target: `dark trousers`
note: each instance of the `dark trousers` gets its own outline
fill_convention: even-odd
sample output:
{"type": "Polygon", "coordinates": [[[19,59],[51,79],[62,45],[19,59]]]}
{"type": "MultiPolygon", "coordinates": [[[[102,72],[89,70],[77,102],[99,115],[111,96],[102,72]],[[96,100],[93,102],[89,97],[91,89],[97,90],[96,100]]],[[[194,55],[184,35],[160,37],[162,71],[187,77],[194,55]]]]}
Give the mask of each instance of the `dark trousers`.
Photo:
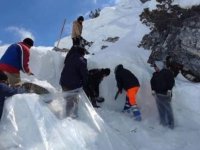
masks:
{"type": "Polygon", "coordinates": [[[164,126],[169,126],[170,128],[174,128],[174,118],[172,109],[171,104],[171,96],[160,94],[157,93],[155,96],[157,106],[159,114],[160,119],[160,123],[164,126]]]}
{"type": "Polygon", "coordinates": [[[93,106],[97,106],[96,98],[99,96],[99,85],[97,86],[89,85],[88,88],[88,92],[87,96],[88,96],[93,106]]]}
{"type": "Polygon", "coordinates": [[[123,111],[124,110],[126,110],[131,108],[131,105],[129,101],[129,99],[126,95],[126,101],[124,107],[123,111]]]}

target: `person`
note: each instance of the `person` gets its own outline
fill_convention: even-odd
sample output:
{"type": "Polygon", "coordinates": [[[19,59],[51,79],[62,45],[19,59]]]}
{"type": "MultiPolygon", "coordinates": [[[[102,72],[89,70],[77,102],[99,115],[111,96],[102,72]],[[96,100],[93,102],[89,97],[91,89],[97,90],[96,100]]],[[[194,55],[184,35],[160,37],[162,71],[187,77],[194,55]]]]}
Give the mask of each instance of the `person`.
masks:
{"type": "MultiPolygon", "coordinates": [[[[85,49],[81,47],[72,47],[68,54],[66,56],[64,63],[64,67],[61,73],[60,81],[60,85],[61,85],[63,91],[69,91],[74,90],[79,88],[83,88],[87,94],[88,71],[87,68],[87,61],[84,57],[85,53],[85,49]]],[[[67,99],[67,104],[66,115],[75,118],[77,117],[78,109],[78,99],[75,97],[73,97],[68,100],[67,99]]]]}
{"type": "Polygon", "coordinates": [[[103,68],[99,69],[93,69],[89,70],[88,81],[88,93],[89,93],[88,97],[89,97],[91,102],[93,106],[94,107],[98,108],[97,102],[104,102],[104,98],[103,97],[99,97],[99,85],[103,79],[105,77],[109,75],[110,73],[110,69],[108,68],[103,68]]]}
{"type": "Polygon", "coordinates": [[[136,97],[140,86],[139,82],[135,75],[130,71],[129,70],[124,68],[122,64],[120,64],[116,66],[115,71],[115,77],[117,82],[118,92],[118,93],[122,93],[123,88],[126,92],[126,102],[124,107],[123,112],[133,113],[135,120],[140,121],[142,119],[140,111],[137,105],[136,97]]]}
{"type": "Polygon", "coordinates": [[[29,75],[33,75],[33,74],[30,69],[29,66],[30,48],[34,45],[34,41],[30,38],[25,38],[23,41],[12,45],[8,47],[3,56],[1,57],[0,62],[0,70],[5,72],[8,77],[8,80],[9,84],[13,86],[18,83],[21,82],[20,75],[20,70],[29,75]]]}
{"type": "Polygon", "coordinates": [[[74,45],[79,46],[81,44],[81,40],[83,39],[81,35],[82,35],[83,24],[84,18],[83,16],[79,16],[77,19],[77,20],[74,21],[73,24],[71,38],[72,38],[73,46],[76,46],[74,45]]]}
{"type": "Polygon", "coordinates": [[[171,106],[172,92],[171,92],[173,87],[175,83],[174,76],[171,70],[170,71],[170,67],[167,63],[165,68],[163,63],[157,61],[156,63],[155,61],[157,68],[155,72],[154,72],[152,77],[150,81],[151,85],[152,93],[155,98],[157,106],[158,112],[159,112],[160,124],[164,126],[167,126],[172,129],[174,128],[174,118],[172,108],[171,106]]]}
{"type": "Polygon", "coordinates": [[[25,89],[24,89],[20,87],[10,87],[8,83],[8,78],[6,74],[4,72],[0,71],[0,120],[3,112],[4,103],[7,97],[13,96],[13,95],[26,92],[25,89]]]}

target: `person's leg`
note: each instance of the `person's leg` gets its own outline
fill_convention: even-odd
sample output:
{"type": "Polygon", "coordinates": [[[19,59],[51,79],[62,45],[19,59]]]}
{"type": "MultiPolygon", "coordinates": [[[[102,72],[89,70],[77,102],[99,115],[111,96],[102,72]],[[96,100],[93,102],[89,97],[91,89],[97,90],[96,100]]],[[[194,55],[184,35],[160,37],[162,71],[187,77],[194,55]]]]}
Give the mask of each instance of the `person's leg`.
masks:
{"type": "Polygon", "coordinates": [[[138,105],[131,105],[130,102],[129,97],[126,96],[126,102],[124,107],[123,112],[127,112],[128,113],[132,116],[133,115],[135,120],[137,121],[141,121],[142,119],[140,111],[138,107],[136,106],[138,105]]]}
{"type": "Polygon", "coordinates": [[[96,92],[93,86],[91,85],[89,85],[88,91],[88,95],[90,96],[88,96],[93,106],[94,107],[98,108],[99,106],[98,107],[97,102],[95,96],[96,92]]]}
{"type": "Polygon", "coordinates": [[[165,126],[169,123],[167,123],[167,119],[166,104],[166,95],[156,94],[156,101],[158,112],[159,112],[160,122],[161,125],[165,126]]]}
{"type": "Polygon", "coordinates": [[[67,100],[66,105],[66,116],[68,117],[72,114],[72,110],[74,106],[74,104],[73,99],[68,97],[69,98],[64,98],[67,100]]]}
{"type": "Polygon", "coordinates": [[[93,90],[94,92],[95,101],[100,103],[104,102],[104,98],[103,97],[99,97],[99,84],[97,85],[95,85],[93,90]]]}
{"type": "MultiPolygon", "coordinates": [[[[66,115],[67,117],[71,117],[76,118],[78,115],[78,99],[76,94],[71,94],[71,92],[68,96],[68,94],[64,97],[66,101],[66,115]]],[[[62,87],[63,92],[71,91],[69,89],[63,86],[62,87]]]]}
{"type": "Polygon", "coordinates": [[[137,106],[136,98],[139,88],[140,87],[135,87],[131,88],[127,90],[127,96],[129,101],[130,107],[131,105],[131,110],[134,116],[135,120],[140,121],[142,120],[140,111],[138,107],[137,106]]]}
{"type": "Polygon", "coordinates": [[[127,96],[129,100],[129,102],[131,106],[136,105],[137,105],[136,97],[139,89],[139,87],[134,87],[127,90],[127,96]]]}
{"type": "Polygon", "coordinates": [[[17,84],[21,82],[20,75],[21,74],[15,73],[11,73],[5,72],[8,78],[8,82],[11,86],[15,86],[13,85],[17,84]]]}
{"type": "Polygon", "coordinates": [[[126,95],[126,100],[123,110],[123,112],[129,112],[131,107],[130,102],[129,104],[129,99],[126,95]]]}
{"type": "Polygon", "coordinates": [[[171,103],[171,96],[168,96],[168,98],[166,102],[166,106],[165,106],[167,118],[167,123],[169,127],[169,128],[173,129],[174,127],[174,117],[172,108],[171,103]]]}

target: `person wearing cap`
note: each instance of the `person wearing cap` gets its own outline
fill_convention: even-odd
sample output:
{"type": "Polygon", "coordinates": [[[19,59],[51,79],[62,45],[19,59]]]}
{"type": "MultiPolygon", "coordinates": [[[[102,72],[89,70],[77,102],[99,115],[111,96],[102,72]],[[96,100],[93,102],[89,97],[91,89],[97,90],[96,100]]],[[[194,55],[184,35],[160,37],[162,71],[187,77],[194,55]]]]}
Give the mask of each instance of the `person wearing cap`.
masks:
{"type": "Polygon", "coordinates": [[[30,48],[35,44],[31,38],[25,38],[22,42],[16,43],[9,46],[0,60],[0,70],[5,72],[8,77],[8,80],[9,84],[14,85],[20,82],[21,82],[20,75],[20,71],[24,71],[23,72],[28,74],[29,75],[33,75],[29,67],[30,48]]]}
{"type": "Polygon", "coordinates": [[[115,77],[117,82],[118,92],[118,93],[122,93],[123,88],[126,92],[126,102],[124,107],[123,112],[127,112],[133,114],[136,121],[141,121],[142,118],[141,115],[140,111],[137,105],[136,97],[139,90],[140,86],[139,82],[137,78],[132,72],[127,69],[124,68],[122,64],[120,64],[115,67],[115,77]]]}
{"type": "Polygon", "coordinates": [[[88,93],[89,93],[88,97],[89,97],[91,102],[93,106],[94,107],[98,108],[97,102],[102,103],[100,102],[104,102],[104,98],[103,97],[99,97],[99,85],[103,79],[105,77],[109,75],[110,73],[110,69],[108,68],[103,68],[99,69],[93,69],[89,70],[88,81],[88,93]]]}
{"type": "Polygon", "coordinates": [[[159,115],[160,120],[160,124],[164,126],[167,126],[172,129],[174,128],[174,118],[172,108],[171,106],[172,92],[171,93],[173,86],[174,88],[175,82],[173,73],[170,69],[169,63],[168,65],[167,63],[165,67],[164,64],[164,63],[160,61],[156,61],[155,64],[155,69],[156,71],[154,72],[150,82],[151,84],[152,94],[155,98],[159,115]]]}
{"type": "MultiPolygon", "coordinates": [[[[61,73],[60,82],[63,92],[68,91],[74,90],[79,88],[83,88],[83,90],[87,93],[88,72],[87,65],[87,61],[84,57],[85,53],[85,49],[81,47],[72,47],[68,54],[66,56],[64,63],[64,67],[61,73]]],[[[74,98],[70,99],[72,100],[67,100],[67,106],[66,115],[73,118],[77,117],[78,105],[78,99],[74,98]],[[73,113],[72,110],[75,110],[73,113]]]]}
{"type": "Polygon", "coordinates": [[[73,44],[73,46],[78,45],[82,44],[81,43],[82,38],[83,39],[81,35],[82,35],[83,24],[84,18],[83,16],[79,16],[77,19],[77,20],[74,21],[73,24],[71,36],[73,44]]]}
{"type": "Polygon", "coordinates": [[[7,76],[4,72],[0,71],[0,120],[2,115],[4,104],[4,103],[7,97],[13,96],[13,95],[22,93],[26,92],[25,89],[24,89],[20,87],[13,87],[9,86],[8,81],[7,82],[8,78],[7,76]]]}

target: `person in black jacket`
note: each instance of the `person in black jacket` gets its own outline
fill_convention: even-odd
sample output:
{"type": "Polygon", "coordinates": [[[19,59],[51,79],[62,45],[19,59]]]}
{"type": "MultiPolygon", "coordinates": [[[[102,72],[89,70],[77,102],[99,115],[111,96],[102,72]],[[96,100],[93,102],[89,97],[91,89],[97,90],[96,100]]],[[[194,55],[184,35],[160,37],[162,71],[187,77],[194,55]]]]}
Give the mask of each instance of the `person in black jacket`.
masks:
{"type": "Polygon", "coordinates": [[[104,98],[103,97],[99,97],[99,85],[103,79],[105,77],[109,75],[110,73],[110,69],[108,68],[103,68],[101,69],[93,69],[89,70],[88,83],[88,93],[89,93],[88,97],[89,97],[91,102],[93,106],[98,108],[97,102],[104,102],[104,98]]]}
{"type": "Polygon", "coordinates": [[[172,130],[174,127],[174,120],[173,113],[171,105],[172,94],[171,92],[173,87],[175,83],[174,76],[168,65],[164,68],[163,69],[164,65],[162,62],[156,62],[156,71],[154,72],[150,82],[151,82],[151,84],[152,94],[154,95],[156,102],[159,114],[160,120],[160,124],[164,125],[162,126],[167,126],[171,128],[172,130]]]}
{"type": "Polygon", "coordinates": [[[136,121],[141,121],[141,114],[139,108],[137,107],[136,96],[138,91],[140,87],[139,81],[138,80],[134,74],[127,69],[124,68],[122,64],[116,66],[115,71],[115,77],[117,82],[118,92],[118,93],[122,93],[123,88],[126,92],[126,102],[123,110],[124,112],[133,113],[134,116],[136,121]]]}
{"type": "MultiPolygon", "coordinates": [[[[64,63],[64,67],[61,73],[60,84],[62,88],[63,91],[67,91],[74,90],[79,88],[83,88],[87,94],[88,73],[87,66],[87,61],[84,57],[85,53],[85,49],[81,47],[72,47],[71,49],[66,56],[64,63]]],[[[67,100],[67,116],[76,117],[77,117],[78,105],[78,99],[74,97],[72,98],[69,99],[71,100],[67,100]],[[71,111],[74,110],[74,112],[71,111]]]]}

